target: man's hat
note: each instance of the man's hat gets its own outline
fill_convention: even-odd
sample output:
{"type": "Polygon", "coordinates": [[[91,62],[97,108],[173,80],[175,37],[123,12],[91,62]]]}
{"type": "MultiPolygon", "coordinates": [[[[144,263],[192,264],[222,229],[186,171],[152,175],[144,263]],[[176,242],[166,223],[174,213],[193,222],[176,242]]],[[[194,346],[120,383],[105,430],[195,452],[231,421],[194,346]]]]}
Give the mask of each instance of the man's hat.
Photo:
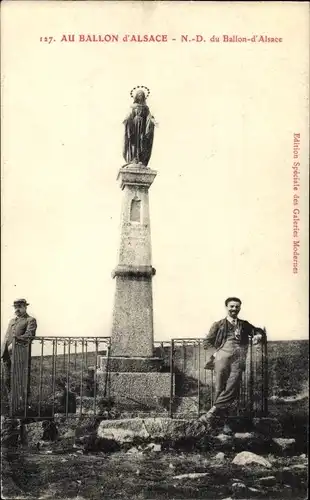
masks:
{"type": "Polygon", "coordinates": [[[20,299],[16,299],[13,304],[13,306],[24,305],[24,306],[28,306],[30,304],[25,300],[27,299],[22,298],[20,299]]]}

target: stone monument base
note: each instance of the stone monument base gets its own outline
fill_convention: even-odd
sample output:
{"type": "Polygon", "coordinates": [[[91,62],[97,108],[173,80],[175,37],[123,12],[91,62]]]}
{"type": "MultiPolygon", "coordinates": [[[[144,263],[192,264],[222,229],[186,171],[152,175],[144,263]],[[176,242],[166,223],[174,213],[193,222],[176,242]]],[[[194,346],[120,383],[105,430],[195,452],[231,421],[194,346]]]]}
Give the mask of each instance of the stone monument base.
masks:
{"type": "Polygon", "coordinates": [[[158,407],[167,404],[167,399],[170,399],[171,391],[174,396],[175,388],[175,381],[170,372],[165,371],[162,359],[158,358],[145,358],[139,357],[135,358],[115,357],[108,358],[100,357],[98,361],[99,368],[96,373],[97,387],[98,395],[103,394],[114,399],[115,402],[122,403],[123,407],[141,406],[158,407]]]}
{"type": "Polygon", "coordinates": [[[98,394],[103,394],[106,387],[106,394],[114,398],[115,400],[132,399],[139,401],[153,396],[165,398],[169,398],[171,391],[171,377],[170,373],[147,372],[110,372],[108,373],[101,370],[97,370],[97,374],[98,394]]]}
{"type": "Polygon", "coordinates": [[[165,372],[169,371],[169,367],[167,368],[164,364],[164,359],[157,357],[133,357],[115,356],[107,358],[102,356],[98,356],[98,361],[97,365],[99,369],[103,371],[116,372],[143,372],[141,373],[150,372],[165,372]]]}

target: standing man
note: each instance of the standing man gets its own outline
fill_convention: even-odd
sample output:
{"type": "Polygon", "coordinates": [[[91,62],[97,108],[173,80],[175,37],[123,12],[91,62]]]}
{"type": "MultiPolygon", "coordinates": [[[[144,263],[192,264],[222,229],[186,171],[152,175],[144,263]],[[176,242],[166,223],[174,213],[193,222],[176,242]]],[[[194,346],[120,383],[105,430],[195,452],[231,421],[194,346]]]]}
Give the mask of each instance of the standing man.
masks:
{"type": "MultiPolygon", "coordinates": [[[[4,370],[5,374],[4,378],[7,391],[10,392],[11,388],[11,374],[12,352],[12,346],[13,338],[27,340],[35,336],[37,325],[36,319],[28,315],[27,310],[27,306],[29,305],[25,299],[18,299],[14,301],[13,305],[15,312],[15,317],[9,323],[8,328],[1,346],[1,360],[3,360],[4,370]]],[[[27,384],[28,384],[30,372],[30,360],[31,344],[29,340],[29,343],[26,343],[17,359],[17,366],[15,367],[16,373],[20,372],[24,374],[25,363],[28,363],[28,367],[27,371],[28,375],[28,379],[27,384]]]]}
{"type": "Polygon", "coordinates": [[[200,420],[210,428],[214,422],[215,417],[220,416],[228,415],[229,409],[239,396],[239,391],[242,374],[245,367],[249,338],[251,336],[254,344],[262,340],[265,333],[262,329],[256,327],[244,320],[238,318],[242,303],[240,299],[236,297],[228,297],[225,302],[227,314],[226,318],[216,322],[212,325],[210,330],[203,342],[204,349],[213,349],[213,355],[215,374],[215,393],[214,404],[207,414],[201,415],[200,420]]]}

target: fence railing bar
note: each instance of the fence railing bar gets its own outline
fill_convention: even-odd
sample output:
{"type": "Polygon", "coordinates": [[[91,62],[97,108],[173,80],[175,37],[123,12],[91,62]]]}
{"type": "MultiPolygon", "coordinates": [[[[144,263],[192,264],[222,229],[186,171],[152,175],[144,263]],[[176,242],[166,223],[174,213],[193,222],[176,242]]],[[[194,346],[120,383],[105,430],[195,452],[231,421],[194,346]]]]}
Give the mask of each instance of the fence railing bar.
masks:
{"type": "Polygon", "coordinates": [[[25,419],[27,416],[28,406],[28,402],[29,382],[29,376],[28,378],[29,370],[29,355],[30,343],[31,342],[27,341],[25,346],[26,352],[25,375],[24,373],[25,380],[24,378],[24,415],[25,419]]]}
{"type": "Polygon", "coordinates": [[[104,382],[104,397],[107,397],[107,392],[109,385],[109,370],[110,354],[111,346],[110,343],[107,347],[107,353],[106,366],[106,370],[104,382]]]}
{"type": "Polygon", "coordinates": [[[193,363],[194,371],[197,372],[197,351],[195,347],[196,347],[196,344],[193,344],[193,363]]]}
{"type": "Polygon", "coordinates": [[[39,417],[41,414],[41,408],[42,394],[43,376],[43,363],[44,345],[44,341],[45,340],[41,339],[41,345],[40,364],[39,383],[39,400],[38,409],[39,417]]]}
{"type": "Polygon", "coordinates": [[[80,387],[80,416],[82,416],[83,397],[83,376],[84,358],[84,338],[82,341],[82,357],[81,370],[80,387]]]}
{"type": "Polygon", "coordinates": [[[256,408],[255,399],[255,392],[256,372],[256,350],[255,346],[252,341],[252,373],[253,371],[252,378],[252,414],[255,413],[256,408]]]}
{"type": "Polygon", "coordinates": [[[259,387],[258,385],[259,379],[259,369],[260,351],[260,347],[256,346],[255,365],[255,378],[254,376],[255,392],[254,400],[255,408],[255,412],[258,412],[260,408],[260,398],[257,397],[257,391],[259,387]]]}
{"type": "MultiPolygon", "coordinates": [[[[201,344],[199,341],[198,346],[198,365],[197,369],[198,373],[198,380],[197,384],[198,394],[198,418],[200,415],[200,410],[201,406],[200,401],[200,350],[201,344]]],[[[196,352],[196,349],[195,350],[196,352]]]]}
{"type": "Polygon", "coordinates": [[[185,337],[183,338],[173,338],[174,343],[178,342],[182,342],[186,341],[186,342],[190,341],[197,342],[203,342],[203,339],[201,338],[189,337],[185,337]]]}
{"type": "Polygon", "coordinates": [[[212,368],[211,373],[211,407],[213,406],[214,400],[214,371],[212,368]]]}
{"type": "Polygon", "coordinates": [[[249,408],[250,418],[252,417],[253,411],[253,345],[251,337],[250,340],[250,367],[249,386],[249,408]]]}
{"type": "Polygon", "coordinates": [[[261,374],[261,383],[260,387],[261,391],[261,412],[263,416],[264,414],[264,397],[265,399],[264,390],[264,345],[262,342],[261,347],[261,358],[260,362],[261,374]]]}
{"type": "Polygon", "coordinates": [[[171,340],[170,355],[170,392],[169,411],[169,415],[171,419],[173,416],[173,399],[174,393],[173,395],[174,377],[174,340],[171,340]]]}
{"type": "Polygon", "coordinates": [[[74,365],[76,371],[77,363],[77,342],[76,339],[74,343],[75,347],[75,352],[74,365]]]}
{"type": "Polygon", "coordinates": [[[55,340],[62,341],[65,339],[67,340],[70,338],[71,341],[75,340],[79,341],[86,340],[99,340],[104,341],[106,340],[107,342],[110,341],[110,336],[82,336],[84,337],[78,336],[48,336],[41,336],[37,335],[31,340],[39,340],[39,342],[42,338],[44,341],[51,341],[55,340]]]}
{"type": "Polygon", "coordinates": [[[243,409],[243,373],[241,373],[240,381],[239,386],[239,396],[237,402],[237,416],[238,416],[242,413],[243,409]]]}
{"type": "Polygon", "coordinates": [[[67,366],[66,388],[66,416],[68,416],[69,399],[70,383],[69,378],[70,380],[70,352],[71,342],[69,338],[68,345],[67,366]]]}
{"type": "Polygon", "coordinates": [[[245,407],[247,412],[249,411],[249,407],[250,407],[249,403],[250,393],[249,388],[250,370],[250,351],[248,354],[248,358],[246,361],[246,368],[245,384],[245,395],[246,405],[245,407]]]}
{"type": "Polygon", "coordinates": [[[183,358],[182,365],[183,371],[185,371],[186,365],[186,352],[185,343],[183,340],[182,344],[183,352],[183,356],[182,360],[183,358]]]}
{"type": "Polygon", "coordinates": [[[66,340],[64,340],[63,345],[63,370],[65,373],[66,361],[66,340]]]}
{"type": "Polygon", "coordinates": [[[94,379],[93,384],[94,382],[94,391],[93,396],[94,400],[93,405],[94,403],[94,415],[96,415],[96,406],[97,388],[97,375],[98,357],[98,342],[99,341],[95,340],[95,364],[94,379]]]}
{"type": "Polygon", "coordinates": [[[243,371],[241,376],[240,393],[240,407],[242,411],[244,408],[245,403],[244,398],[244,371],[243,371]]]}
{"type": "Polygon", "coordinates": [[[10,388],[9,386],[10,393],[8,394],[10,402],[9,409],[9,416],[12,417],[14,412],[14,389],[15,377],[14,379],[15,373],[15,362],[16,350],[15,348],[16,340],[17,339],[13,338],[12,343],[12,354],[10,372],[9,376],[10,378],[10,388]]]}
{"type": "Polygon", "coordinates": [[[56,366],[57,346],[57,341],[53,340],[53,344],[52,363],[52,413],[53,417],[55,413],[55,386],[56,370],[56,366]],[[55,349],[55,345],[56,343],[56,347],[55,349]]]}
{"type": "MultiPolygon", "coordinates": [[[[204,375],[204,384],[206,387],[207,375],[207,370],[205,369],[203,369],[204,375]]],[[[205,367],[207,360],[206,362],[207,357],[207,353],[205,349],[203,350],[204,354],[204,364],[203,368],[205,367]]]]}
{"type": "Polygon", "coordinates": [[[264,329],[265,334],[263,346],[264,354],[263,374],[264,382],[264,387],[263,391],[264,395],[264,403],[263,407],[264,415],[267,416],[268,412],[268,360],[268,354],[267,333],[265,327],[264,329]]]}
{"type": "Polygon", "coordinates": [[[85,362],[86,370],[88,365],[87,363],[88,349],[88,342],[89,341],[85,340],[85,362]]]}

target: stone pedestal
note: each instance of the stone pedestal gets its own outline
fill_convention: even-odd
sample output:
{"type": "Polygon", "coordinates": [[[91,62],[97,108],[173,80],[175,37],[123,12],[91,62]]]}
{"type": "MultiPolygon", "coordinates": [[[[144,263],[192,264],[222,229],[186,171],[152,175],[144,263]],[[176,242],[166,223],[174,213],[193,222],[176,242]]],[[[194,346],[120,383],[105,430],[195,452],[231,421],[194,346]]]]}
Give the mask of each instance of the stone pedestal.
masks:
{"type": "Polygon", "coordinates": [[[116,283],[111,340],[111,356],[130,356],[153,357],[153,311],[152,288],[152,278],[155,273],[151,260],[151,240],[148,190],[156,176],[156,172],[139,164],[131,165],[121,168],[118,175],[123,195],[119,257],[119,262],[113,273],[116,283]]]}
{"type": "Polygon", "coordinates": [[[152,372],[103,372],[98,369],[97,374],[98,391],[101,393],[107,388],[107,395],[117,402],[121,402],[124,407],[131,406],[135,403],[137,407],[142,406],[151,406],[150,400],[159,405],[161,398],[170,398],[171,384],[171,377],[170,373],[152,372]]]}
{"type": "Polygon", "coordinates": [[[164,367],[162,360],[154,355],[152,280],[156,270],[152,267],[151,239],[149,205],[149,196],[148,191],[156,176],[156,172],[140,164],[130,164],[120,169],[118,177],[123,194],[120,235],[120,243],[118,264],[113,273],[116,283],[112,326],[110,354],[108,358],[99,357],[99,369],[97,373],[98,390],[112,397],[116,401],[131,405],[135,403],[147,406],[149,402],[157,404],[161,399],[169,398],[174,389],[174,380],[164,367]]]}
{"type": "Polygon", "coordinates": [[[149,357],[109,357],[109,360],[107,357],[99,356],[98,368],[104,372],[106,371],[119,373],[120,372],[139,372],[143,373],[158,372],[168,372],[165,368],[163,360],[161,358],[149,357]]]}

